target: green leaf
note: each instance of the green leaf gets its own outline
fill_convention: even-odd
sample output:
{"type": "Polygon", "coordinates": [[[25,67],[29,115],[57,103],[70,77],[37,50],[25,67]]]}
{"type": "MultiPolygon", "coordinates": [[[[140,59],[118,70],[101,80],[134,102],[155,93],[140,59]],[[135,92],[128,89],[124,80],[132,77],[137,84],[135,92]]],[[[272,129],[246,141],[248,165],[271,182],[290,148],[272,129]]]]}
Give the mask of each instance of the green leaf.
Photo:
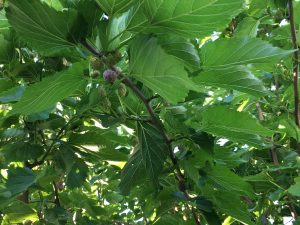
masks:
{"type": "Polygon", "coordinates": [[[234,67],[215,70],[211,70],[202,72],[197,76],[193,80],[196,84],[208,86],[218,87],[240,91],[246,93],[259,97],[267,95],[269,93],[264,86],[261,80],[256,77],[245,67],[239,66],[234,67]]]}
{"type": "Polygon", "coordinates": [[[0,31],[2,32],[9,29],[10,26],[6,17],[5,11],[3,10],[1,11],[0,12],[0,31]]]}
{"type": "Polygon", "coordinates": [[[8,162],[23,162],[28,160],[32,160],[36,159],[42,155],[44,151],[42,146],[36,144],[32,144],[24,142],[16,142],[18,143],[11,144],[4,146],[2,151],[3,151],[5,158],[8,162]]]}
{"type": "Polygon", "coordinates": [[[154,184],[157,188],[159,186],[158,177],[163,167],[166,158],[168,153],[167,146],[163,139],[161,134],[152,125],[144,124],[137,122],[137,132],[139,143],[138,147],[138,151],[141,151],[142,158],[142,162],[145,168],[147,174],[150,179],[154,184]]]}
{"type": "Polygon", "coordinates": [[[80,0],[76,8],[77,10],[85,21],[88,28],[88,32],[91,33],[94,29],[96,25],[100,22],[101,17],[103,13],[103,11],[102,11],[94,0],[80,0]]]}
{"type": "Polygon", "coordinates": [[[174,56],[184,64],[187,68],[191,70],[195,70],[199,69],[200,65],[200,60],[199,55],[195,47],[191,42],[184,38],[173,36],[167,35],[169,36],[164,36],[159,38],[159,43],[164,50],[170,55],[174,56]]]}
{"type": "Polygon", "coordinates": [[[13,195],[21,193],[25,191],[31,186],[35,183],[36,179],[35,175],[33,174],[32,170],[31,170],[27,168],[21,168],[17,167],[19,168],[11,168],[8,172],[8,179],[6,185],[7,188],[12,194],[13,195]]]}
{"type": "Polygon", "coordinates": [[[24,91],[25,93],[26,87],[24,86],[17,86],[12,88],[11,88],[5,91],[0,93],[0,102],[3,103],[15,102],[20,100],[23,95],[24,91]]]}
{"type": "Polygon", "coordinates": [[[29,44],[40,52],[46,55],[50,55],[59,51],[73,47],[74,47],[74,40],[73,36],[76,35],[72,30],[75,22],[77,18],[77,14],[72,11],[64,12],[59,12],[45,4],[37,0],[10,0],[7,10],[7,17],[9,22],[25,41],[29,42],[29,44]]]}
{"type": "Polygon", "coordinates": [[[246,112],[239,112],[229,108],[225,106],[206,107],[202,112],[197,113],[196,117],[190,121],[191,125],[196,129],[200,129],[209,133],[219,136],[227,138],[231,140],[246,144],[249,144],[256,147],[262,147],[262,140],[260,136],[272,136],[274,132],[264,127],[255,120],[251,115],[246,112]]]}
{"type": "Polygon", "coordinates": [[[114,14],[124,12],[128,10],[133,4],[137,2],[136,0],[97,0],[97,2],[104,11],[110,16],[114,14]]]}
{"type": "Polygon", "coordinates": [[[235,31],[234,36],[237,37],[248,37],[255,38],[257,35],[258,27],[260,22],[257,20],[251,17],[245,17],[238,25],[235,31]]]}
{"type": "Polygon", "coordinates": [[[255,225],[255,224],[251,219],[250,213],[249,213],[246,205],[241,201],[240,196],[236,195],[235,194],[234,192],[230,192],[222,190],[217,190],[219,191],[214,192],[213,201],[221,211],[227,215],[231,216],[237,220],[245,224],[250,225],[255,225]]]}
{"type": "Polygon", "coordinates": [[[73,64],[69,69],[65,71],[59,72],[52,76],[44,79],[40,82],[34,84],[28,87],[25,92],[20,101],[14,105],[13,110],[10,112],[13,114],[19,113],[24,115],[28,115],[42,111],[62,100],[67,97],[73,94],[81,88],[86,82],[83,78],[83,70],[87,67],[87,63],[84,61],[77,63],[73,64]]]}
{"type": "Polygon", "coordinates": [[[14,55],[14,48],[13,44],[9,41],[5,39],[4,35],[0,34],[0,63],[7,63],[11,61],[14,55]]]}
{"type": "Polygon", "coordinates": [[[272,65],[278,62],[281,58],[285,57],[294,52],[294,50],[283,50],[277,47],[273,47],[272,45],[265,41],[259,39],[253,38],[232,38],[228,39],[220,39],[214,42],[209,43],[204,46],[201,50],[201,57],[204,68],[221,68],[233,66],[237,65],[254,64],[259,66],[259,64],[270,64],[272,65]]]}
{"type": "Polygon", "coordinates": [[[127,195],[128,195],[133,187],[142,181],[145,177],[145,172],[146,174],[145,168],[143,164],[143,161],[141,151],[136,151],[132,156],[125,165],[123,169],[122,168],[121,181],[119,187],[122,194],[127,195]]]}
{"type": "Polygon", "coordinates": [[[145,15],[144,16],[143,6],[141,2],[139,2],[132,7],[127,11],[121,14],[112,17],[112,18],[109,22],[108,26],[107,35],[108,40],[107,41],[109,46],[108,49],[111,50],[118,48],[128,41],[135,37],[135,35],[148,26],[148,21],[145,15]]]}
{"type": "Polygon", "coordinates": [[[222,31],[231,20],[234,17],[243,9],[243,1],[237,0],[205,0],[201,1],[195,0],[183,0],[179,1],[169,0],[145,0],[145,11],[152,26],[157,33],[174,33],[190,37],[199,37],[203,38],[211,34],[215,31],[222,31]]]}
{"type": "Polygon", "coordinates": [[[77,145],[90,145],[109,146],[118,146],[122,144],[124,145],[128,144],[127,139],[123,137],[118,135],[116,129],[112,128],[110,129],[106,129],[94,128],[92,127],[88,129],[86,133],[82,134],[77,134],[75,133],[70,136],[69,141],[71,143],[77,145]]]}
{"type": "Polygon", "coordinates": [[[227,148],[223,146],[215,145],[214,152],[214,159],[217,165],[223,165],[230,169],[234,168],[240,165],[240,164],[248,162],[247,160],[242,158],[243,152],[236,152],[231,149],[227,148]]]}
{"type": "Polygon", "coordinates": [[[262,172],[254,175],[243,177],[244,180],[252,184],[253,187],[255,191],[261,193],[265,192],[269,192],[271,189],[275,187],[274,182],[271,176],[266,172],[262,172]]]}
{"type": "Polygon", "coordinates": [[[280,131],[285,132],[286,132],[289,137],[293,137],[295,140],[299,141],[300,139],[300,131],[299,127],[297,127],[296,123],[291,118],[288,118],[280,120],[279,127],[280,131]]]}
{"type": "Polygon", "coordinates": [[[7,208],[4,209],[3,212],[7,216],[6,218],[10,223],[17,224],[22,223],[27,220],[29,220],[33,222],[38,220],[39,219],[36,211],[27,204],[24,203],[20,201],[17,201],[15,202],[7,208]]]}
{"type": "Polygon", "coordinates": [[[13,87],[14,84],[11,80],[0,78],[0,96],[2,91],[3,92],[13,87]]]}
{"type": "Polygon", "coordinates": [[[130,49],[130,66],[129,64],[130,75],[134,77],[142,82],[148,87],[172,103],[176,103],[183,100],[187,95],[189,90],[196,88],[193,82],[189,79],[182,63],[177,59],[173,56],[166,54],[158,43],[157,38],[145,37],[140,37],[134,41],[130,49]]]}
{"type": "Polygon", "coordinates": [[[211,182],[213,186],[220,190],[225,191],[231,192],[241,196],[245,195],[253,198],[255,195],[253,190],[250,184],[242,179],[242,178],[231,171],[227,168],[223,166],[219,166],[217,165],[213,167],[211,171],[207,172],[207,179],[211,182]]]}
{"type": "Polygon", "coordinates": [[[88,175],[89,168],[88,167],[84,162],[82,159],[76,157],[74,160],[76,160],[73,165],[71,169],[67,175],[66,180],[66,186],[67,186],[71,189],[78,188],[76,187],[81,187],[84,183],[88,175]]]}
{"type": "Polygon", "coordinates": [[[300,177],[296,177],[294,180],[295,182],[296,183],[291,186],[290,187],[288,190],[289,193],[295,196],[300,197],[300,177]]]}

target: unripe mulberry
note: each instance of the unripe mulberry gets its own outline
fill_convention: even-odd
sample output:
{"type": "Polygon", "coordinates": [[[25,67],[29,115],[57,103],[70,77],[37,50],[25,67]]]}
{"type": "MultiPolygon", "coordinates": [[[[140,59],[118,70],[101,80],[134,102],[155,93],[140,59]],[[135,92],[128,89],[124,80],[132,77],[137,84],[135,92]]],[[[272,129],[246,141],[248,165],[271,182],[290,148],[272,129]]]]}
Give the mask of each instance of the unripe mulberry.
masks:
{"type": "Polygon", "coordinates": [[[104,87],[103,86],[99,86],[98,88],[98,92],[101,98],[103,98],[107,97],[107,93],[104,87]]]}
{"type": "Polygon", "coordinates": [[[112,84],[117,78],[118,74],[114,71],[110,69],[109,69],[105,71],[104,70],[103,77],[106,81],[107,81],[112,84]]]}
{"type": "Polygon", "coordinates": [[[90,74],[90,76],[94,78],[99,76],[100,74],[101,73],[97,70],[92,70],[90,74]]]}
{"type": "Polygon", "coordinates": [[[90,62],[91,66],[93,70],[100,70],[103,66],[103,62],[99,59],[95,57],[93,57],[90,62]]]}
{"type": "Polygon", "coordinates": [[[0,0],[0,10],[2,10],[4,8],[5,0],[0,0]]]}
{"type": "Polygon", "coordinates": [[[119,62],[122,58],[122,54],[118,51],[114,51],[113,54],[113,56],[116,62],[119,62]]]}
{"type": "Polygon", "coordinates": [[[106,97],[102,99],[100,103],[102,108],[104,112],[109,112],[111,108],[111,104],[110,100],[106,97]]]}
{"type": "Polygon", "coordinates": [[[122,83],[121,82],[118,88],[118,93],[120,97],[124,97],[126,95],[127,91],[126,86],[122,83]]]}

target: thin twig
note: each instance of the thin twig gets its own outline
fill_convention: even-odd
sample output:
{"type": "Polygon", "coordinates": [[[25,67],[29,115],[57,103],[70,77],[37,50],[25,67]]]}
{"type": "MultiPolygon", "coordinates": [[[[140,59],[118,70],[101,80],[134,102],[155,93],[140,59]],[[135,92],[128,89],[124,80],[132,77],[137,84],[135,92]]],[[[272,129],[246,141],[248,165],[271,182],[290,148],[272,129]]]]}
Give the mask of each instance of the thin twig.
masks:
{"type": "MultiPolygon", "coordinates": [[[[294,18],[294,13],[293,0],[288,0],[288,7],[290,23],[291,33],[293,45],[293,48],[298,50],[294,52],[293,59],[293,69],[294,89],[294,104],[295,110],[294,108],[295,121],[298,127],[300,127],[300,123],[299,104],[299,86],[298,82],[299,72],[299,57],[298,55],[299,51],[299,47],[297,43],[297,37],[294,18]]],[[[289,203],[289,206],[295,220],[298,216],[297,212],[293,204],[289,203]]],[[[292,199],[288,195],[288,199],[290,203],[292,199]]],[[[300,155],[299,142],[298,144],[298,152],[300,155]]]]}
{"type": "Polygon", "coordinates": [[[290,23],[291,33],[293,48],[298,51],[296,51],[294,52],[293,59],[293,66],[294,94],[294,111],[295,121],[298,127],[300,127],[300,123],[299,104],[299,86],[298,82],[299,72],[299,59],[298,55],[299,49],[297,42],[296,28],[295,27],[294,15],[293,0],[288,0],[288,7],[290,23]]]}
{"type": "MultiPolygon", "coordinates": [[[[280,162],[279,162],[276,150],[276,148],[275,144],[273,144],[270,150],[272,161],[274,165],[280,165],[280,162]]],[[[287,203],[292,215],[295,220],[298,216],[297,212],[291,200],[291,197],[289,196],[287,196],[288,201],[287,203]]],[[[259,116],[259,120],[261,123],[264,119],[263,114],[263,112],[259,103],[256,104],[258,114],[259,116]]],[[[281,172],[279,169],[278,173],[280,174],[281,172]]]]}

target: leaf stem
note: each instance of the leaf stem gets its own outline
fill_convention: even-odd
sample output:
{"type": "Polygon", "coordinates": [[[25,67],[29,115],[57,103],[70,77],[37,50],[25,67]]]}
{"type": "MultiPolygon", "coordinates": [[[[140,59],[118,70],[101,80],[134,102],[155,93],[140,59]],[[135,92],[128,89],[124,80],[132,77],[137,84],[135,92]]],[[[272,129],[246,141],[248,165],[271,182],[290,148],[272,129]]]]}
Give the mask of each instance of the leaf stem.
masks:
{"type": "Polygon", "coordinates": [[[294,109],[295,121],[298,127],[300,127],[300,123],[299,104],[299,86],[298,82],[299,72],[299,59],[298,55],[299,51],[299,47],[297,43],[297,38],[295,25],[294,16],[293,0],[288,0],[288,8],[290,24],[291,34],[293,46],[293,48],[298,51],[296,51],[294,52],[293,59],[293,69],[294,97],[294,101],[295,107],[294,109]]]}

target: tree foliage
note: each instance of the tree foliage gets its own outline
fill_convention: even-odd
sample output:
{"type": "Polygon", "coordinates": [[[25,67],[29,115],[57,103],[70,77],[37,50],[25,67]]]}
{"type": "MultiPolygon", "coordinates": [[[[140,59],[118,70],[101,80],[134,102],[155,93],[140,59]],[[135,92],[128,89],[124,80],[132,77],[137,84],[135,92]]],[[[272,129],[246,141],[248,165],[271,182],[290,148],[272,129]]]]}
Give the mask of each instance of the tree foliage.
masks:
{"type": "Polygon", "coordinates": [[[117,225],[134,224],[173,225],[282,224],[290,219],[294,225],[300,224],[300,147],[298,74],[299,68],[300,20],[300,1],[293,0],[74,0],[0,0],[0,224],[5,225],[11,224],[58,225],[117,225]]]}

